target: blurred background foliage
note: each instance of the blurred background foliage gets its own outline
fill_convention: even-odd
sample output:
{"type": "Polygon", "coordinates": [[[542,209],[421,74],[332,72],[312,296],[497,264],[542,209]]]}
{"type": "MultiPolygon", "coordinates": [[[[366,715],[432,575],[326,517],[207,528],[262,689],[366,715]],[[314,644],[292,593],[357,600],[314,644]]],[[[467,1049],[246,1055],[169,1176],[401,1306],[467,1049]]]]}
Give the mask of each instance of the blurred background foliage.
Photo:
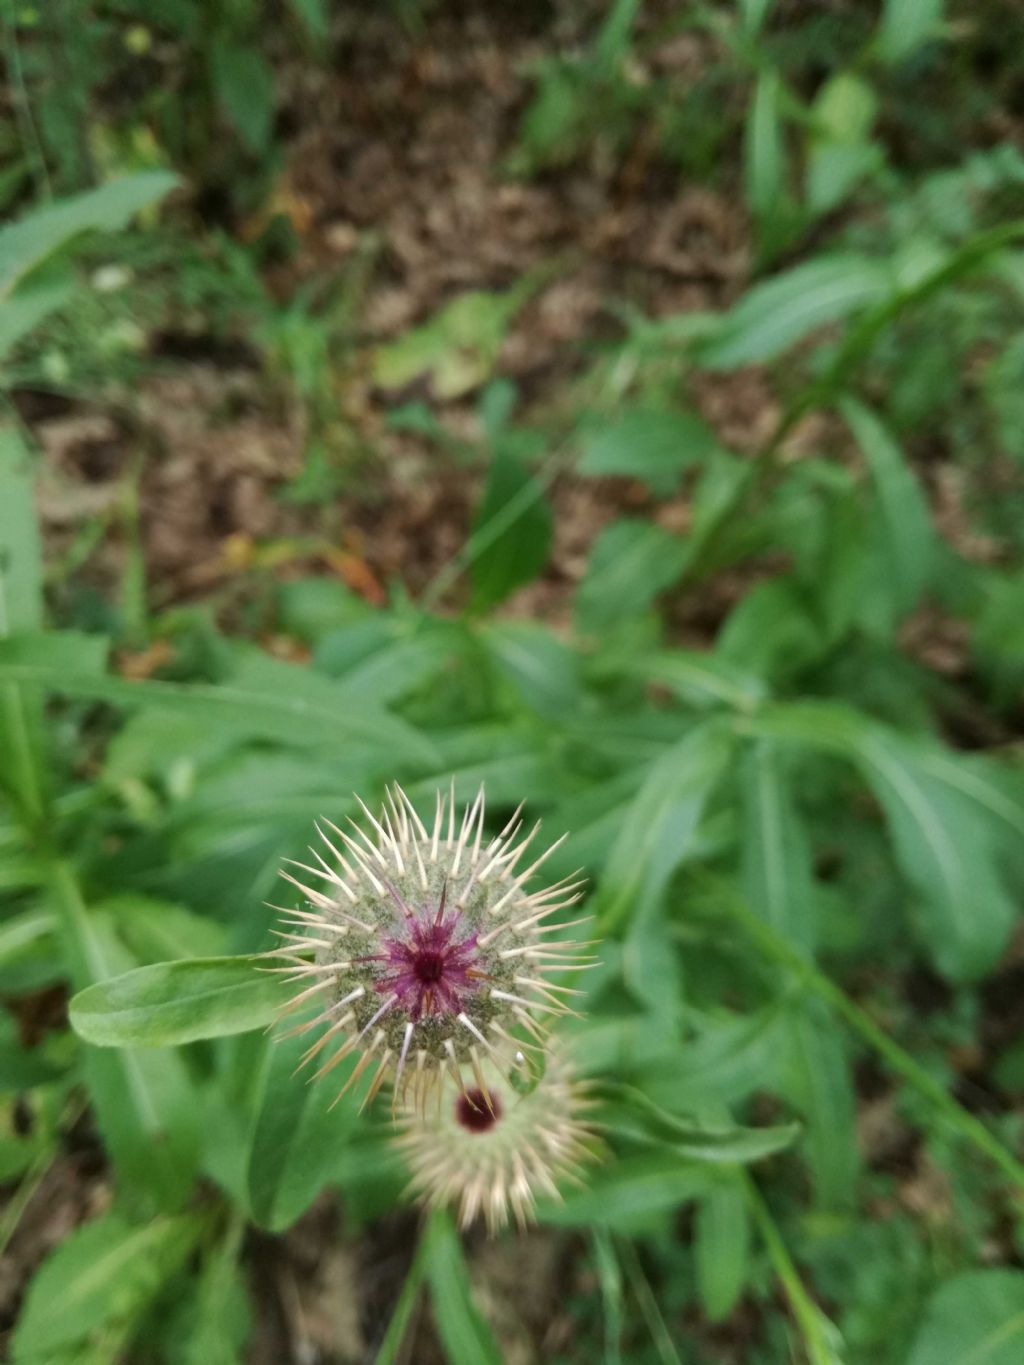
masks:
{"type": "Polygon", "coordinates": [[[0,1116],[0,1321],[15,1365],[486,1360],[1012,1365],[1024,1354],[1022,957],[1024,642],[1024,26],[1011,0],[746,0],[742,3],[247,0],[2,0],[0,307],[0,1116]],[[383,1113],[360,1116],[292,1076],[293,1052],[254,1031],[174,1048],[89,1048],[66,1027],[69,994],[139,965],[265,949],[280,860],[305,847],[315,817],[342,818],[397,778],[424,807],[452,773],[460,800],[484,781],[496,824],[521,800],[563,844],[553,876],[585,867],[603,952],[572,1033],[585,1071],[629,1084],[681,1125],[657,1145],[611,1139],[609,1160],[527,1237],[490,1243],[409,1211],[383,1113]],[[784,1152],[751,1133],[799,1125],[784,1152]]]}

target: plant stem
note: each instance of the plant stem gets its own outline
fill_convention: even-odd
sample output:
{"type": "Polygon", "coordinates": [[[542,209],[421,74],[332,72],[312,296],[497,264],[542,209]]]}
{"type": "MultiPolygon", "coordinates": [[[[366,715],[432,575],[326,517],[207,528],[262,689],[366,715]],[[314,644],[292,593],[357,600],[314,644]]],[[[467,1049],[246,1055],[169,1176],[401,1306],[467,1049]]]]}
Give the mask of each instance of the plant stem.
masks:
{"type": "Polygon", "coordinates": [[[416,1309],[419,1304],[425,1275],[425,1235],[422,1235],[391,1316],[387,1330],[374,1361],[374,1365],[395,1365],[402,1355],[402,1350],[416,1309]]]}
{"type": "Polygon", "coordinates": [[[801,1333],[808,1358],[813,1365],[841,1365],[841,1358],[838,1353],[839,1337],[837,1329],[808,1294],[768,1208],[752,1178],[745,1171],[741,1176],[750,1210],[776,1274],[784,1290],[801,1333]]]}

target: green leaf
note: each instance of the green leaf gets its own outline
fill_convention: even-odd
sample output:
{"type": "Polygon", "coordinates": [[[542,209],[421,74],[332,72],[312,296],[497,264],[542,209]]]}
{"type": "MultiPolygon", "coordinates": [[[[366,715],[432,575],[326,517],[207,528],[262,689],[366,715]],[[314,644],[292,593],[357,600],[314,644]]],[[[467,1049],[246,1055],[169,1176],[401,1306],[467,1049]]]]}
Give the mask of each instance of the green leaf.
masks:
{"type": "Polygon", "coordinates": [[[378,348],[374,359],[373,376],[375,384],[385,389],[403,388],[421,378],[429,378],[435,396],[443,401],[458,398],[478,388],[492,375],[507,329],[528,295],[522,284],[504,294],[473,290],[456,297],[426,324],[403,334],[401,338],[378,348]]]}
{"type": "Polygon", "coordinates": [[[578,625],[582,632],[599,632],[615,626],[647,609],[658,594],[678,581],[689,559],[688,545],[677,536],[646,520],[621,519],[602,531],[593,547],[585,576],[577,592],[575,607],[578,625]]]}
{"type": "Polygon", "coordinates": [[[748,37],[753,38],[758,35],[771,8],[773,0],[739,0],[739,8],[744,30],[748,37]]]}
{"type": "Polygon", "coordinates": [[[840,71],[823,84],[811,108],[812,127],[810,135],[806,175],[808,207],[815,216],[827,212],[839,204],[864,176],[881,165],[884,159],[881,148],[869,139],[877,108],[877,96],[865,81],[849,72],[840,71]]]}
{"type": "Polygon", "coordinates": [[[858,1163],[855,1141],[855,1104],[842,1036],[818,1001],[810,1001],[792,1011],[786,1021],[787,1041],[780,1087],[807,1120],[803,1143],[821,1207],[844,1210],[852,1206],[858,1163]]]}
{"type": "Polygon", "coordinates": [[[237,1232],[230,1229],[223,1243],[208,1250],[196,1282],[195,1292],[183,1307],[188,1326],[183,1340],[177,1319],[169,1327],[174,1345],[168,1353],[175,1359],[180,1352],[181,1365],[237,1365],[244,1355],[244,1348],[250,1332],[251,1318],[247,1289],[238,1260],[237,1240],[241,1234],[240,1219],[237,1232]]]}
{"type": "MultiPolygon", "coordinates": [[[[85,1051],[85,1077],[98,1124],[120,1176],[130,1188],[146,1192],[165,1209],[178,1208],[191,1189],[199,1158],[198,1116],[195,1093],[181,1058],[174,1053],[145,1053],[127,1046],[115,1051],[85,1051]]],[[[134,960],[114,933],[109,919],[86,907],[72,872],[60,863],[53,872],[53,897],[62,919],[61,946],[73,984],[81,988],[134,966],[134,960]]]]}
{"type": "Polygon", "coordinates": [[[577,467],[580,473],[591,476],[621,475],[642,480],[658,496],[670,496],[678,489],[683,471],[690,466],[702,462],[718,449],[718,441],[713,431],[695,414],[673,410],[637,407],[628,410],[585,441],[577,467]]]}
{"type": "Polygon", "coordinates": [[[329,32],[329,16],[327,0],[288,0],[290,7],[303,24],[312,38],[317,39],[323,39],[327,37],[329,32]]]}
{"type": "Polygon", "coordinates": [[[490,621],[479,628],[481,639],[495,665],[527,707],[546,718],[563,721],[577,713],[582,704],[579,655],[547,628],[535,621],[490,621]]]}
{"type": "Polygon", "coordinates": [[[1018,836],[1024,825],[1024,810],[974,764],[935,745],[906,738],[848,707],[830,703],[806,702],[767,706],[743,724],[749,732],[804,743],[839,754],[857,763],[886,817],[897,860],[905,876],[920,894],[918,935],[940,971],[960,980],[976,979],[990,969],[1003,950],[1018,911],[1005,886],[1000,865],[1010,829],[1018,836]]]}
{"type": "Polygon", "coordinates": [[[876,51],[884,62],[898,62],[911,55],[926,42],[939,35],[945,5],[943,0],[885,0],[882,16],[875,42],[876,51]]]}
{"type": "Polygon", "coordinates": [[[676,744],[666,749],[651,767],[637,795],[622,816],[599,885],[595,913],[604,933],[610,933],[630,919],[645,902],[658,902],[673,871],[686,856],[688,844],[696,830],[702,812],[731,755],[733,742],[728,727],[715,718],[708,718],[676,744]]]}
{"type": "Polygon", "coordinates": [[[741,711],[751,711],[766,698],[766,686],[758,676],[709,651],[691,651],[675,649],[625,658],[617,667],[625,674],[668,689],[681,700],[692,706],[720,703],[741,711]]]}
{"type": "Polygon", "coordinates": [[[247,660],[232,679],[218,684],[133,681],[96,672],[95,663],[105,643],[96,637],[52,632],[42,636],[0,642],[0,683],[7,681],[43,688],[67,696],[107,702],[121,706],[151,706],[222,726],[240,735],[251,734],[320,748],[370,744],[409,759],[414,755],[431,764],[437,757],[432,746],[407,723],[365,704],[354,708],[342,687],[308,669],[267,658],[247,660]]]}
{"type": "Polygon", "coordinates": [[[735,1179],[725,1180],[698,1201],[694,1232],[694,1253],[698,1293],[705,1313],[712,1322],[720,1321],[731,1312],[744,1288],[747,1279],[750,1244],[750,1223],[747,1198],[742,1183],[735,1179]]]}
{"type": "Polygon", "coordinates": [[[538,1210],[539,1222],[557,1226],[623,1225],[633,1226],[654,1216],[670,1212],[717,1187],[718,1175],[710,1165],[684,1162],[674,1155],[665,1153],[645,1154],[623,1158],[591,1174],[587,1188],[570,1193],[562,1204],[544,1203],[538,1210]]]}
{"type": "MultiPolygon", "coordinates": [[[[779,1057],[786,1047],[785,1029],[787,1021],[777,1006],[750,1014],[706,1021],[697,1037],[688,1040],[686,1045],[651,1061],[644,1077],[644,1092],[667,1108],[686,1106],[696,1110],[711,1103],[730,1104],[775,1084],[779,1057]]],[[[634,1059],[627,1054],[623,1061],[630,1065],[634,1059]]]]}
{"type": "MultiPolygon", "coordinates": [[[[135,1323],[167,1281],[177,1272],[195,1245],[203,1228],[203,1220],[195,1214],[159,1218],[134,1226],[119,1215],[111,1213],[72,1232],[45,1261],[33,1279],[15,1329],[13,1341],[13,1365],[52,1365],[58,1353],[76,1345],[86,1345],[101,1331],[115,1331],[123,1343],[135,1323]]],[[[119,1349],[107,1359],[121,1358],[119,1349]]]]}
{"type": "Polygon", "coordinates": [[[907,465],[899,448],[879,419],[866,407],[852,399],[845,399],[839,406],[863,453],[874,488],[880,529],[881,569],[898,617],[904,615],[916,605],[930,579],[935,553],[935,541],[929,510],[918,481],[907,465]]]}
{"type": "Polygon", "coordinates": [[[553,527],[551,510],[535,476],[510,442],[499,440],[491,462],[483,495],[475,516],[471,545],[478,546],[470,565],[474,610],[481,611],[491,608],[515,590],[538,576],[547,562],[553,527]]]}
{"type": "MultiPolygon", "coordinates": [[[[17,632],[39,629],[42,623],[42,553],[35,509],[33,472],[28,451],[15,427],[5,424],[0,425],[0,649],[6,646],[7,637],[17,632]]],[[[41,705],[37,699],[26,697],[19,687],[0,678],[0,751],[5,756],[0,766],[0,787],[8,790],[27,820],[40,820],[44,813],[46,774],[41,705]]]]}
{"type": "Polygon", "coordinates": [[[716,651],[724,660],[774,683],[782,683],[794,679],[801,671],[819,660],[826,648],[824,632],[812,615],[798,584],[790,576],[758,583],[745,594],[730,613],[720,631],[716,643],[716,651]]]}
{"type": "Polygon", "coordinates": [[[434,1316],[445,1353],[451,1365],[501,1365],[503,1355],[488,1325],[473,1300],[468,1273],[457,1233],[449,1215],[443,1211],[431,1215],[425,1234],[424,1254],[434,1316]]]}
{"type": "Polygon", "coordinates": [[[896,857],[904,873],[921,895],[920,938],[939,969],[959,980],[973,980],[990,970],[1002,953],[1018,913],[1013,897],[1007,891],[998,864],[997,832],[984,806],[931,773],[928,763],[929,749],[877,726],[862,738],[857,751],[862,771],[885,814],[896,857]]]}
{"type": "Polygon", "coordinates": [[[216,957],[223,953],[226,935],[224,926],[179,905],[134,893],[126,893],[97,902],[95,909],[109,915],[115,921],[119,934],[143,964],[159,963],[174,958],[216,957]]]}
{"type": "Polygon", "coordinates": [[[937,1288],[926,1307],[923,1320],[905,1365],[1018,1365],[1024,1355],[1024,1271],[1007,1268],[988,1268],[963,1273],[948,1280],[937,1288]]]}
{"type": "Polygon", "coordinates": [[[228,117],[250,151],[256,155],[266,150],[273,130],[275,91],[273,71],[259,50],[253,47],[239,46],[228,43],[216,43],[211,47],[209,56],[214,87],[228,117]]]}
{"type": "Polygon", "coordinates": [[[748,113],[744,149],[746,202],[755,218],[767,221],[776,215],[785,192],[785,149],[783,141],[780,98],[782,87],[778,71],[770,68],[760,72],[748,113]]]}
{"type": "Polygon", "coordinates": [[[702,364],[714,369],[727,369],[772,359],[823,326],[838,322],[887,299],[894,286],[887,264],[872,258],[849,253],[826,256],[798,265],[749,290],[721,320],[719,332],[697,355],[702,364]]]}
{"type": "Polygon", "coordinates": [[[18,633],[40,629],[42,622],[42,560],[34,497],[34,473],[30,454],[15,426],[0,424],[0,639],[18,633]]]}
{"type": "Polygon", "coordinates": [[[398,1365],[402,1358],[402,1347],[418,1304],[425,1275],[424,1258],[425,1240],[423,1238],[407,1274],[397,1301],[391,1313],[387,1328],[373,1365],[398,1365]]]}
{"type": "Polygon", "coordinates": [[[651,1101],[644,1093],[629,1086],[616,1087],[614,1093],[621,1095],[621,1102],[612,1107],[611,1127],[642,1136],[670,1148],[682,1159],[693,1162],[730,1165],[753,1162],[778,1152],[791,1145],[800,1133],[799,1125],[793,1124],[752,1128],[726,1124],[712,1125],[678,1117],[651,1101]]]}
{"type": "Polygon", "coordinates": [[[594,45],[593,58],[595,65],[605,80],[609,78],[628,51],[631,32],[640,7],[640,0],[612,0],[594,45]]]}
{"type": "Polygon", "coordinates": [[[12,290],[16,283],[60,248],[86,230],[117,230],[126,224],[135,213],[163,197],[178,183],[176,176],[164,171],[146,171],[114,181],[79,195],[58,201],[32,212],[18,222],[0,229],[0,299],[12,290]]]}
{"type": "Polygon", "coordinates": [[[56,940],[58,924],[55,916],[50,912],[36,908],[11,916],[0,923],[0,991],[7,993],[18,993],[58,980],[61,974],[60,955],[56,940]]]}
{"type": "Polygon", "coordinates": [[[107,981],[101,981],[79,992],[72,1000],[69,1013],[72,1026],[85,1041],[104,1047],[164,1047],[243,1032],[269,1024],[288,996],[283,985],[260,969],[265,963],[258,955],[170,961],[141,967],[107,981]]]}
{"type": "Polygon", "coordinates": [[[741,871],[743,892],[752,910],[770,923],[796,947],[812,952],[816,936],[812,858],[805,829],[796,811],[778,747],[766,740],[754,746],[745,756],[740,774],[742,817],[741,871]]]}
{"type": "Polygon", "coordinates": [[[250,1209],[255,1222],[272,1231],[284,1231],[306,1211],[337,1170],[339,1158],[357,1122],[354,1105],[332,1105],[356,1062],[354,1057],[318,1081],[311,1081],[312,1072],[332,1055],[328,1050],[309,1069],[297,1069],[315,1034],[274,1041],[267,1054],[262,1100],[253,1127],[247,1174],[250,1209]]]}
{"type": "Polygon", "coordinates": [[[54,311],[64,305],[73,294],[75,286],[73,280],[22,291],[11,297],[0,300],[0,363],[4,360],[21,340],[54,311]]]}

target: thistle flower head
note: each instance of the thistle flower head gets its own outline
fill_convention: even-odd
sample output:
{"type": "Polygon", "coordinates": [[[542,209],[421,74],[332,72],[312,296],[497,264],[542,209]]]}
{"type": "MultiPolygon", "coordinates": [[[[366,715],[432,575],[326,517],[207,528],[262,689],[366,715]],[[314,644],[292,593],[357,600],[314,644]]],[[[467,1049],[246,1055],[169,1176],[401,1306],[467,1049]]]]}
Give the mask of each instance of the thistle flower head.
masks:
{"type": "Polygon", "coordinates": [[[367,828],[350,821],[350,831],[326,822],[317,828],[324,850],[311,849],[313,862],[294,864],[310,881],[283,873],[306,897],[306,908],[287,911],[279,970],[299,987],[288,1010],[317,1002],[318,1012],[292,1030],[293,1034],[322,1029],[302,1059],[307,1066],[320,1058],[314,1076],[325,1074],[352,1054],[361,1054],[344,1089],[374,1065],[367,1102],[393,1074],[396,1103],[410,1085],[419,1106],[444,1072],[461,1084],[464,1071],[478,1084],[486,1062],[502,1062],[546,1041],[545,1019],[567,1012],[566,997],[577,994],[559,981],[560,975],[583,967],[582,944],[551,936],[567,925],[544,923],[580,898],[582,882],[568,878],[543,890],[527,890],[527,883],[556,846],[528,859],[540,825],[522,838],[519,810],[497,836],[485,840],[483,788],[457,821],[454,794],[438,794],[430,830],[404,792],[396,785],[377,819],[360,801],[367,828]]]}
{"type": "Polygon", "coordinates": [[[402,1131],[396,1140],[412,1172],[411,1189],[430,1206],[458,1203],[460,1223],[465,1226],[482,1214],[492,1234],[508,1222],[510,1213],[521,1227],[531,1219],[537,1193],[559,1197],[558,1180],[578,1180],[578,1167],[598,1154],[594,1137],[581,1118],[587,1107],[584,1086],[574,1078],[563,1052],[552,1049],[543,1075],[529,1091],[517,1077],[488,1061],[479,1084],[466,1088],[447,1076],[425,1114],[408,1105],[400,1115],[402,1131]]]}

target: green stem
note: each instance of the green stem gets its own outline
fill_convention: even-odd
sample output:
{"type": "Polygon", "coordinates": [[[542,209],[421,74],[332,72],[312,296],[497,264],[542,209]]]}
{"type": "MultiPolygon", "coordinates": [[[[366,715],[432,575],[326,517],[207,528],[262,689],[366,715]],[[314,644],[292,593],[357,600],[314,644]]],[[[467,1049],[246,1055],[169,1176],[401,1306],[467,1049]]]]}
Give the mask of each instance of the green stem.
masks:
{"type": "Polygon", "coordinates": [[[426,1236],[422,1235],[394,1309],[385,1335],[375,1359],[374,1365],[394,1365],[401,1357],[402,1348],[408,1333],[416,1307],[419,1303],[426,1270],[425,1258],[426,1236]]]}
{"type": "Polygon", "coordinates": [[[729,909],[769,958],[788,969],[801,984],[824,1000],[849,1026],[916,1090],[927,1099],[952,1129],[989,1157],[1020,1190],[1024,1192],[1024,1164],[977,1118],[962,1107],[935,1078],[881,1028],[869,1014],[768,924],[757,917],[737,898],[729,896],[729,909]]]}
{"type": "Polygon", "coordinates": [[[633,1244],[627,1238],[619,1240],[619,1250],[638,1305],[644,1318],[654,1346],[663,1365],[682,1365],[681,1359],[675,1347],[655,1296],[645,1274],[633,1244]]]}
{"type": "Polygon", "coordinates": [[[808,1294],[768,1208],[752,1178],[745,1171],[741,1176],[750,1210],[776,1274],[783,1288],[802,1336],[808,1358],[813,1365],[840,1365],[838,1331],[808,1294]]]}

